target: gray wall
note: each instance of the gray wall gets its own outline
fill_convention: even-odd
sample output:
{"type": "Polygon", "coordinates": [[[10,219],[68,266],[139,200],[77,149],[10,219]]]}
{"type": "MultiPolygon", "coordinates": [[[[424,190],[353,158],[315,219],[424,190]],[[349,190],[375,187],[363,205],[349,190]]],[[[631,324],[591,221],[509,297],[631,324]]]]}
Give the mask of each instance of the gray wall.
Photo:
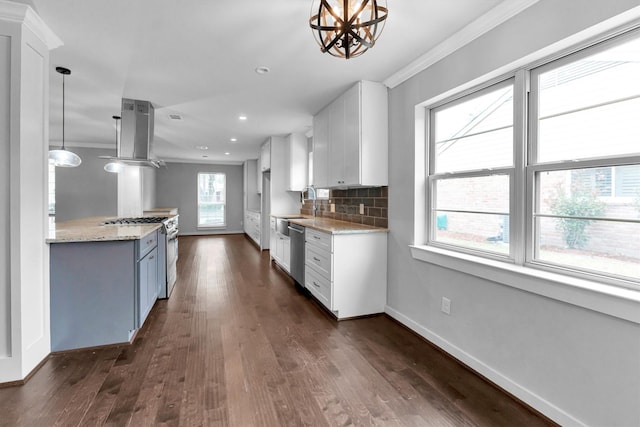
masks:
{"type": "Polygon", "coordinates": [[[81,165],[75,168],[56,168],[56,221],[60,221],[97,216],[115,216],[117,212],[117,175],[103,171],[103,167],[108,161],[97,157],[103,155],[114,155],[114,149],[106,149],[71,147],[66,147],[81,157],[82,161],[81,165]]]}
{"type": "Polygon", "coordinates": [[[409,246],[420,240],[423,205],[424,178],[420,178],[423,141],[416,141],[415,106],[497,70],[626,10],[640,5],[639,0],[541,0],[528,9],[390,91],[390,156],[388,283],[388,303],[387,312],[563,425],[640,426],[640,324],[582,307],[510,287],[412,258],[409,246]],[[440,313],[441,296],[448,296],[452,301],[451,316],[440,313]]]}
{"type": "Polygon", "coordinates": [[[162,167],[156,171],[156,207],[177,207],[179,211],[179,226],[181,235],[202,234],[243,233],[243,165],[223,165],[180,163],[167,163],[167,167],[162,167]],[[221,173],[226,173],[227,185],[226,228],[219,229],[197,230],[197,176],[198,172],[221,173]]]}

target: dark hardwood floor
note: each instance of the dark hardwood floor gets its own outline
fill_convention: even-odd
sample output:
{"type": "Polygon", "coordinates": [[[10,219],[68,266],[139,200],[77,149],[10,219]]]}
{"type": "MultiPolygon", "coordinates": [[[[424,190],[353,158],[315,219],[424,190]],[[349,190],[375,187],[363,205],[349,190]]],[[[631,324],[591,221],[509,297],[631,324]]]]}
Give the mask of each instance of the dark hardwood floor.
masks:
{"type": "Polygon", "coordinates": [[[105,425],[127,426],[162,425],[201,426],[363,426],[532,426],[551,424],[384,315],[337,323],[278,269],[270,265],[268,251],[261,253],[241,234],[216,237],[181,237],[178,281],[170,300],[158,301],[133,345],[53,355],[24,386],[0,389],[0,426],[86,426],[105,425]]]}

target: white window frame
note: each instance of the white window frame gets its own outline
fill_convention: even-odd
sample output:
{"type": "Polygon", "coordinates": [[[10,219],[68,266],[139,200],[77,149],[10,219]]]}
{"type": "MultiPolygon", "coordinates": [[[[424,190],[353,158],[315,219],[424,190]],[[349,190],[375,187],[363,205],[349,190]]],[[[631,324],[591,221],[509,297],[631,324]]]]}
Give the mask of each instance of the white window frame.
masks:
{"type": "Polygon", "coordinates": [[[427,216],[426,220],[427,244],[436,247],[482,256],[487,258],[513,262],[515,258],[516,252],[513,245],[509,244],[509,255],[502,255],[496,252],[483,251],[437,241],[435,237],[437,225],[436,217],[436,200],[437,194],[435,190],[437,181],[450,179],[461,178],[487,177],[495,175],[504,175],[508,177],[509,183],[509,210],[508,214],[510,223],[509,234],[509,241],[517,234],[517,226],[512,230],[513,213],[516,209],[517,197],[515,193],[516,165],[520,163],[515,160],[518,155],[518,147],[522,141],[518,137],[516,103],[516,76],[511,75],[497,81],[493,81],[488,84],[478,87],[459,96],[446,99],[427,108],[426,116],[428,129],[427,134],[427,188],[428,195],[426,199],[427,204],[426,208],[427,216]],[[436,158],[436,145],[429,142],[434,139],[435,130],[432,124],[434,112],[444,105],[451,107],[466,101],[470,97],[478,97],[485,93],[510,85],[514,87],[513,145],[512,149],[514,158],[511,166],[496,168],[490,170],[486,169],[454,172],[448,172],[436,173],[435,168],[435,161],[429,161],[436,158]]]}
{"type": "MultiPolygon", "coordinates": [[[[533,227],[534,176],[537,171],[553,165],[527,165],[526,160],[535,158],[531,152],[533,144],[525,144],[531,137],[528,131],[530,79],[531,70],[586,49],[586,55],[594,54],[593,45],[605,43],[618,43],[625,37],[637,37],[640,30],[640,22],[635,22],[623,28],[617,28],[605,35],[595,36],[579,46],[570,46],[554,55],[520,62],[516,71],[505,75],[499,75],[481,85],[466,85],[458,91],[454,90],[416,106],[416,177],[418,186],[416,190],[416,201],[424,200],[424,209],[416,205],[415,242],[410,248],[413,258],[522,290],[604,313],[640,324],[640,288],[635,281],[607,279],[605,275],[575,274],[556,268],[549,268],[532,261],[534,240],[533,227]],[[429,241],[430,229],[436,226],[436,221],[431,219],[431,196],[429,190],[430,159],[433,155],[429,139],[430,131],[429,127],[430,109],[490,86],[511,77],[515,78],[514,100],[516,113],[514,119],[514,174],[513,181],[515,194],[511,194],[512,207],[510,225],[511,258],[508,262],[483,255],[438,246],[429,241]],[[424,177],[419,174],[420,166],[424,172],[424,177]],[[425,191],[423,200],[419,190],[425,191]],[[420,141],[426,146],[420,147],[420,141]]],[[[630,156],[632,159],[590,159],[583,162],[581,167],[600,166],[618,166],[638,162],[640,156],[630,156]]],[[[564,169],[567,165],[562,165],[558,168],[564,169]]]]}
{"type": "MultiPolygon", "coordinates": [[[[525,265],[580,278],[633,288],[640,286],[640,282],[609,274],[591,272],[575,267],[571,267],[550,261],[543,261],[535,258],[535,249],[536,235],[535,231],[536,189],[536,176],[541,173],[546,172],[602,167],[609,167],[622,166],[640,163],[640,155],[621,155],[571,159],[557,161],[539,162],[537,150],[539,148],[536,122],[538,115],[536,102],[529,102],[529,135],[528,140],[529,160],[526,166],[527,182],[526,191],[528,200],[526,214],[526,250],[525,265]]],[[[615,37],[566,55],[530,70],[529,74],[532,81],[530,92],[533,99],[536,95],[535,77],[545,72],[593,55],[632,39],[640,38],[640,30],[631,32],[615,37]]],[[[616,219],[600,218],[604,221],[612,221],[616,219]]],[[[632,219],[624,222],[634,222],[632,219]]]]}
{"type": "Polygon", "coordinates": [[[197,229],[212,229],[227,228],[227,202],[226,204],[227,198],[226,196],[227,192],[227,174],[222,172],[198,172],[196,179],[196,200],[197,222],[197,229]],[[200,213],[200,204],[199,183],[201,175],[222,175],[225,177],[224,198],[224,213],[223,224],[219,225],[213,225],[201,224],[200,213]]]}

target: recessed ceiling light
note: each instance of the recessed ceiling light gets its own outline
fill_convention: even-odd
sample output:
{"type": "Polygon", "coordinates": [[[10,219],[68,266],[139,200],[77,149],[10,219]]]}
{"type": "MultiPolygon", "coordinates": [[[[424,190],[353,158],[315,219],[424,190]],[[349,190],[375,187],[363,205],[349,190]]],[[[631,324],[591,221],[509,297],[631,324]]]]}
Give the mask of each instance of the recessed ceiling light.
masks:
{"type": "Polygon", "coordinates": [[[237,138],[232,138],[231,137],[230,142],[234,143],[237,142],[237,138]]]}
{"type": "Polygon", "coordinates": [[[194,147],[197,149],[202,150],[208,150],[209,147],[207,146],[201,145],[199,145],[194,147]]]}
{"type": "Polygon", "coordinates": [[[238,117],[238,119],[242,121],[246,121],[247,120],[247,116],[243,114],[238,117]]]}
{"type": "Polygon", "coordinates": [[[208,155],[202,155],[203,158],[208,158],[208,155]]]}
{"type": "Polygon", "coordinates": [[[231,154],[228,152],[223,153],[228,156],[229,155],[231,154]]]}
{"type": "Polygon", "coordinates": [[[270,72],[270,70],[268,67],[264,66],[260,66],[256,68],[255,71],[257,74],[262,75],[266,74],[270,72]]]}

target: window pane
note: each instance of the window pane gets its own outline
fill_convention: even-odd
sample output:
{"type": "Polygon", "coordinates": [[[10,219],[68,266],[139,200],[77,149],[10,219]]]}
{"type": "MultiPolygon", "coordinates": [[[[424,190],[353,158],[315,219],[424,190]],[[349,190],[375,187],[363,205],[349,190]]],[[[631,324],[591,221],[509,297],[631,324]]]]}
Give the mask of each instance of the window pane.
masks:
{"type": "Polygon", "coordinates": [[[543,73],[538,76],[539,91],[538,100],[538,162],[545,162],[630,154],[640,152],[640,122],[640,78],[640,38],[543,73]]]}
{"type": "Polygon", "coordinates": [[[226,225],[225,207],[226,199],[226,175],[222,173],[200,173],[198,176],[198,226],[211,227],[222,226],[226,225]]]}
{"type": "Polygon", "coordinates": [[[435,157],[435,171],[439,173],[513,166],[513,85],[508,85],[483,93],[479,96],[469,97],[464,102],[456,103],[450,106],[444,106],[434,110],[432,124],[434,129],[435,157]]]}
{"type": "Polygon", "coordinates": [[[513,164],[513,154],[512,150],[513,140],[513,128],[508,128],[441,143],[436,146],[436,173],[467,171],[509,166],[513,164]]]}
{"type": "Polygon", "coordinates": [[[544,218],[538,218],[536,225],[536,255],[537,260],[593,272],[625,277],[637,280],[640,279],[640,249],[638,245],[640,238],[640,224],[636,223],[613,222],[593,220],[544,218]]]}
{"type": "MultiPolygon", "coordinates": [[[[557,171],[538,172],[538,186],[539,202],[535,212],[555,216],[568,216],[586,218],[592,217],[613,218],[630,220],[639,218],[640,212],[640,188],[636,188],[636,197],[631,197],[611,199],[612,191],[612,180],[620,179],[622,186],[626,177],[618,171],[632,171],[639,172],[640,164],[622,167],[604,168],[591,168],[557,171]]],[[[633,176],[632,172],[626,175],[633,176]]]]}
{"type": "Polygon", "coordinates": [[[458,246],[469,249],[478,250],[506,255],[509,255],[509,216],[503,215],[451,212],[436,212],[436,229],[434,239],[436,242],[458,246]]]}
{"type": "Polygon", "coordinates": [[[436,197],[436,201],[435,205],[437,210],[453,210],[474,211],[498,213],[508,215],[509,209],[509,176],[505,175],[493,175],[491,176],[486,176],[466,178],[442,179],[436,181],[435,185],[436,197]]]}
{"type": "Polygon", "coordinates": [[[535,234],[536,259],[576,268],[638,279],[638,269],[640,265],[640,223],[631,222],[640,218],[640,197],[612,198],[612,193],[616,180],[625,181],[625,176],[634,176],[640,166],[632,165],[621,167],[576,169],[563,171],[543,172],[538,173],[538,200],[537,213],[546,216],[537,218],[535,234]],[[617,221],[604,221],[596,218],[613,219],[617,221]]]}
{"type": "Polygon", "coordinates": [[[507,254],[509,253],[509,175],[496,175],[465,178],[439,179],[434,183],[435,199],[435,241],[471,249],[507,254]]]}

